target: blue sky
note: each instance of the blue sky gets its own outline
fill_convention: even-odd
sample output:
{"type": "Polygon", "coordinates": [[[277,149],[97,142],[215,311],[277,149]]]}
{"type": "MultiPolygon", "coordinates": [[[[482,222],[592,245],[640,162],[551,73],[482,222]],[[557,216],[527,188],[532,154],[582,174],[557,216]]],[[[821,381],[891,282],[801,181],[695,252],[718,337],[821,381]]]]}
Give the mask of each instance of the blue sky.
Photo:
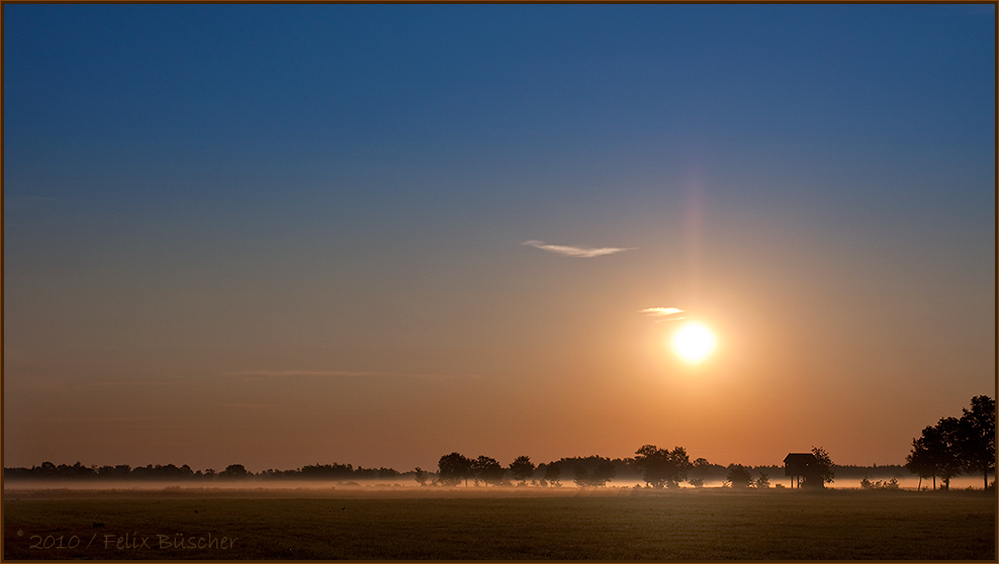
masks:
{"type": "Polygon", "coordinates": [[[153,462],[288,468],[321,460],[426,468],[451,450],[498,457],[627,456],[644,443],[679,444],[718,463],[764,464],[820,442],[845,463],[899,463],[919,430],[995,389],[995,20],[994,5],[38,5],[4,4],[4,302],[5,464],[153,462]],[[638,314],[643,308],[669,306],[694,311],[722,336],[714,362],[689,375],[659,345],[670,329],[638,314]],[[120,450],[82,436],[114,436],[123,421],[144,445],[199,424],[204,436],[185,447],[120,450]],[[777,427],[804,405],[815,405],[816,417],[785,437],[762,433],[734,441],[725,428],[777,427]],[[586,259],[561,256],[523,242],[630,250],[586,259]],[[370,425],[352,431],[331,406],[339,402],[370,425]],[[283,431],[259,442],[246,437],[254,425],[283,431]],[[836,427],[845,420],[873,422],[884,431],[836,427]],[[138,385],[163,387],[164,395],[137,391],[138,385]]]}

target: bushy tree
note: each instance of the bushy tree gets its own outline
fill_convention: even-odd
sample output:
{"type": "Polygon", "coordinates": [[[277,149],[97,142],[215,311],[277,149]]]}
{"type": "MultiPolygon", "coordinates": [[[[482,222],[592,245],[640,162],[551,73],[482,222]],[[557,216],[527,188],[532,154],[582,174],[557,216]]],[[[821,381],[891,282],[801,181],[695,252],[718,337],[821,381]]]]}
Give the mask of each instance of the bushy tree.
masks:
{"type": "Polygon", "coordinates": [[[813,447],[811,451],[817,462],[814,476],[819,482],[815,484],[808,484],[809,476],[805,476],[806,485],[810,485],[822,487],[827,483],[833,482],[835,475],[832,469],[833,464],[829,455],[822,447],[813,447]]]}
{"type": "Polygon", "coordinates": [[[766,489],[770,488],[769,475],[765,472],[760,472],[759,476],[753,483],[753,487],[760,489],[766,489]]]}
{"type": "Polygon", "coordinates": [[[996,406],[995,399],[983,395],[972,398],[971,403],[971,409],[963,409],[963,414],[959,421],[959,431],[958,450],[963,468],[969,472],[982,472],[984,483],[984,488],[988,489],[988,474],[995,471],[996,457],[995,441],[996,425],[996,406]]]}
{"type": "MultiPolygon", "coordinates": [[[[932,478],[934,491],[936,486],[935,478],[937,470],[932,454],[923,437],[918,438],[914,438],[912,442],[912,449],[909,455],[906,456],[906,462],[905,466],[910,472],[919,475],[919,482],[917,486],[917,491],[921,486],[921,482],[923,478],[932,478]]],[[[922,433],[926,434],[926,428],[922,433]]]]}
{"type": "Polygon", "coordinates": [[[480,456],[474,461],[472,461],[471,470],[476,479],[490,485],[498,486],[502,481],[506,470],[500,465],[498,461],[490,457],[484,456],[480,456]]]}
{"type": "Polygon", "coordinates": [[[740,464],[731,464],[728,468],[727,480],[733,488],[747,488],[753,481],[752,475],[747,467],[740,464]]]}
{"type": "Polygon", "coordinates": [[[604,486],[609,481],[613,479],[616,473],[614,466],[610,461],[606,461],[600,463],[595,469],[592,477],[594,486],[604,486]]]}
{"type": "Polygon", "coordinates": [[[687,478],[687,474],[693,466],[685,450],[681,447],[676,447],[671,451],[659,448],[652,444],[643,446],[636,451],[635,464],[643,471],[643,479],[654,488],[671,487],[676,487],[687,478]]]}
{"type": "Polygon", "coordinates": [[[921,478],[932,477],[934,490],[936,488],[936,478],[940,476],[944,490],[949,488],[950,479],[963,471],[983,473],[984,488],[988,488],[988,474],[995,471],[995,424],[996,408],[995,401],[987,396],[977,396],[971,399],[971,409],[963,409],[962,418],[948,417],[940,419],[936,425],[924,427],[919,438],[913,439],[911,452],[906,458],[906,467],[921,478]]]}
{"type": "Polygon", "coordinates": [[[452,453],[441,457],[438,464],[439,470],[438,482],[442,485],[459,485],[463,479],[467,485],[467,480],[472,468],[472,461],[457,452],[452,453]]]}
{"type": "Polygon", "coordinates": [[[907,462],[906,466],[911,472],[916,473],[923,477],[931,477],[933,481],[933,489],[936,490],[936,477],[941,478],[943,488],[947,490],[951,478],[959,474],[962,468],[959,449],[960,429],[960,421],[953,417],[941,418],[935,426],[928,426],[923,429],[919,438],[913,440],[913,449],[906,458],[907,462]]]}
{"type": "Polygon", "coordinates": [[[228,465],[224,471],[220,473],[220,477],[231,479],[245,479],[250,475],[243,465],[239,464],[228,465]]]}
{"type": "Polygon", "coordinates": [[[612,463],[608,461],[599,463],[592,473],[588,472],[583,465],[577,464],[574,468],[574,481],[579,487],[592,486],[601,487],[606,485],[606,483],[614,477],[616,472],[612,463]]]}
{"type": "Polygon", "coordinates": [[[934,428],[933,438],[938,455],[937,460],[937,468],[938,474],[941,478],[943,487],[949,489],[951,478],[960,475],[964,466],[962,462],[962,430],[960,420],[954,417],[947,417],[940,420],[934,428]]]}
{"type": "Polygon", "coordinates": [[[560,486],[561,468],[557,462],[553,462],[546,465],[543,479],[555,487],[560,486]]]}
{"type": "Polygon", "coordinates": [[[528,456],[519,456],[510,465],[509,469],[513,478],[522,482],[526,482],[526,480],[532,477],[534,472],[535,466],[528,456]]]}

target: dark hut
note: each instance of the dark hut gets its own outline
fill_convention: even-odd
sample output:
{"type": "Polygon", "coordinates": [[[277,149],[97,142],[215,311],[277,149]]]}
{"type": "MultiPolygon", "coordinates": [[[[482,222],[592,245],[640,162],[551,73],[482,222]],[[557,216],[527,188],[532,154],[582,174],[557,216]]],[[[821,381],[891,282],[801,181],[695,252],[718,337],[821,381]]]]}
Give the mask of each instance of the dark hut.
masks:
{"type": "Polygon", "coordinates": [[[818,462],[815,456],[811,453],[790,453],[784,458],[785,470],[785,475],[791,477],[791,487],[794,488],[796,481],[799,488],[803,485],[809,487],[824,488],[824,482],[818,462]]]}

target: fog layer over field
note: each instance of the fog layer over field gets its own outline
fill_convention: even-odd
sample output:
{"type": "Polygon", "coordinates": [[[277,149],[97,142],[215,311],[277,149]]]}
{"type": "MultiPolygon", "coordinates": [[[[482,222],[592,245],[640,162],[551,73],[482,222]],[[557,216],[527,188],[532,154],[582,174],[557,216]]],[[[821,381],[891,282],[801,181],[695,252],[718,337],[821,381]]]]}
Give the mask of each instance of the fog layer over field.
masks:
{"type": "MultiPolygon", "coordinates": [[[[127,496],[131,494],[204,495],[281,497],[287,495],[295,497],[360,496],[379,496],[385,494],[395,497],[512,496],[576,495],[583,493],[605,492],[609,494],[646,486],[641,480],[613,480],[603,487],[580,487],[570,481],[559,486],[542,487],[530,485],[506,487],[464,485],[453,487],[421,486],[413,480],[392,480],[357,481],[259,480],[231,481],[218,481],[207,483],[123,480],[119,481],[25,480],[5,480],[3,487],[4,499],[16,496],[47,497],[101,495],[127,496]]],[[[950,489],[980,488],[980,480],[973,476],[961,476],[951,479],[950,489]]],[[[826,487],[835,490],[860,489],[860,480],[852,479],[838,479],[826,487]]],[[[920,483],[917,477],[896,477],[901,490],[915,490],[920,483]]],[[[684,482],[679,489],[693,491],[700,489],[723,489],[724,481],[705,481],[703,488],[695,488],[684,482]]],[[[770,475],[771,491],[779,485],[789,488],[790,478],[770,475]]],[[[932,488],[932,480],[923,479],[921,488],[932,488]]],[[[892,477],[871,475],[870,480],[887,480],[892,477]]],[[[937,487],[942,485],[938,478],[937,487]]]]}

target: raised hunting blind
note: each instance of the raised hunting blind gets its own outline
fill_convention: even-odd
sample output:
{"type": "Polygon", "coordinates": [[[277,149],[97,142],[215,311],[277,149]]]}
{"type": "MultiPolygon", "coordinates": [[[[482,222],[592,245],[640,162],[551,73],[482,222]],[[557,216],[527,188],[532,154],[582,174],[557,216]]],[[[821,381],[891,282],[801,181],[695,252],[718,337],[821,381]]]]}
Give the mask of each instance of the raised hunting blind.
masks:
{"type": "Polygon", "coordinates": [[[803,486],[808,487],[824,488],[824,481],[818,459],[811,453],[790,453],[784,458],[785,471],[785,475],[791,477],[791,488],[794,489],[796,481],[799,488],[803,486]]]}

